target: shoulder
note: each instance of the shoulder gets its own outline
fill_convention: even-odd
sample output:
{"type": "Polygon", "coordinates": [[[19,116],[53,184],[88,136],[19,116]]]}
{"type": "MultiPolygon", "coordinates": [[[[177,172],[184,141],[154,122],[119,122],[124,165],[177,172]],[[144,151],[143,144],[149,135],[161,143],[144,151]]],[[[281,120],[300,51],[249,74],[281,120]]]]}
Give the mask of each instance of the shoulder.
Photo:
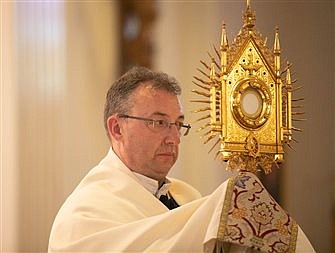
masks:
{"type": "Polygon", "coordinates": [[[173,197],[177,202],[177,203],[182,205],[202,197],[199,191],[189,184],[181,180],[173,178],[168,178],[171,182],[171,187],[170,185],[169,191],[173,197]]]}

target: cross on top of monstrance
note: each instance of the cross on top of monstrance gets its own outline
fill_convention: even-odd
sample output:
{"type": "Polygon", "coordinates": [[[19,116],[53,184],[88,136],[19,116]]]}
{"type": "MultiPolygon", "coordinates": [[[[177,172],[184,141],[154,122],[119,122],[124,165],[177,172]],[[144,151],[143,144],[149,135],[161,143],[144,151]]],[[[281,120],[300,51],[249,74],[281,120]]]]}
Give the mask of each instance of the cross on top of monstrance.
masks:
{"type": "Polygon", "coordinates": [[[292,115],[300,115],[304,113],[291,110],[299,110],[302,106],[293,104],[303,99],[292,99],[292,92],[302,87],[293,88],[293,83],[290,72],[291,64],[287,62],[286,66],[282,69],[281,62],[281,50],[279,42],[279,28],[275,29],[274,44],[271,50],[267,45],[267,41],[255,28],[256,14],[251,8],[250,1],[247,0],[246,9],[243,14],[243,26],[231,44],[228,43],[225,24],[222,25],[221,43],[218,50],[214,45],[213,54],[209,53],[210,62],[200,61],[205,69],[198,69],[200,76],[195,76],[193,82],[199,89],[191,91],[204,98],[191,101],[205,106],[193,111],[202,114],[198,120],[206,123],[197,130],[206,132],[202,135],[205,139],[204,144],[215,141],[210,150],[217,149],[215,157],[221,157],[223,161],[228,161],[227,169],[239,169],[254,172],[261,168],[267,173],[271,172],[272,165],[283,161],[284,155],[284,143],[291,148],[292,131],[301,131],[300,129],[292,126],[292,121],[301,119],[293,119],[292,115]]]}

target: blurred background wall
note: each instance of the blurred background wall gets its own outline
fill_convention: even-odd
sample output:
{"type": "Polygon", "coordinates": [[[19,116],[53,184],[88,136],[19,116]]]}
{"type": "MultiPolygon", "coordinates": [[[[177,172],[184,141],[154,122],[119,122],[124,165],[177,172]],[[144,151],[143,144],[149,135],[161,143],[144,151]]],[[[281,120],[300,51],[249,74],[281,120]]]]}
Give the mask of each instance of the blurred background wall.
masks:
{"type": "MultiPolygon", "coordinates": [[[[152,69],[164,71],[174,76],[181,82],[183,89],[182,98],[187,119],[195,129],[201,126],[193,121],[198,117],[190,112],[197,107],[188,101],[196,96],[190,92],[193,88],[192,77],[197,74],[196,68],[201,67],[199,60],[208,59],[207,51],[211,51],[212,44],[219,44],[221,23],[226,22],[229,43],[236,36],[242,24],[241,15],[245,8],[245,1],[41,1],[37,2],[1,1],[1,252],[45,252],[52,222],[61,204],[82,178],[106,153],[109,145],[104,132],[102,117],[105,94],[111,82],[116,79],[127,66],[137,62],[124,62],[127,57],[124,52],[128,42],[123,38],[134,39],[137,31],[149,26],[136,44],[147,41],[149,45],[147,56],[152,69]],[[136,3],[135,11],[144,11],[143,17],[131,16],[130,21],[124,18],[127,10],[125,2],[136,3]],[[151,16],[147,25],[143,21],[148,19],[148,12],[151,16]]],[[[279,26],[283,59],[292,62],[296,78],[305,86],[303,92],[307,122],[300,125],[305,131],[296,135],[299,142],[294,145],[295,151],[288,150],[285,162],[275,173],[275,183],[279,185],[278,201],[299,223],[318,252],[334,252],[335,155],[334,148],[335,141],[334,62],[335,1],[279,1],[251,1],[252,7],[256,12],[256,27],[268,40],[268,45],[272,46],[275,26],[279,26]]],[[[211,145],[203,145],[198,133],[192,131],[191,135],[182,140],[180,158],[170,174],[181,178],[198,188],[205,196],[232,174],[225,171],[225,164],[213,159],[214,153],[206,154],[211,145]]]]}

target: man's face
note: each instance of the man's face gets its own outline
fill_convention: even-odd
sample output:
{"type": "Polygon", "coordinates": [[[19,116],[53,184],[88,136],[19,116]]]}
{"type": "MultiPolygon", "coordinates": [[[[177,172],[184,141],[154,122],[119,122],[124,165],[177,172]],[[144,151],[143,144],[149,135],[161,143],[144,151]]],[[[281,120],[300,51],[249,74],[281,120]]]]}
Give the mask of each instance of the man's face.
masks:
{"type": "MultiPolygon", "coordinates": [[[[122,135],[120,152],[121,158],[130,169],[134,171],[154,179],[159,180],[163,179],[167,174],[176,161],[178,154],[178,148],[180,141],[180,135],[176,127],[173,124],[170,128],[162,129],[159,131],[154,131],[148,127],[144,121],[133,119],[119,119],[122,135]]],[[[158,120],[164,119],[169,122],[182,121],[184,117],[182,111],[181,105],[178,97],[163,90],[155,90],[149,85],[140,85],[130,97],[132,108],[128,114],[131,116],[147,118],[158,120]]]]}

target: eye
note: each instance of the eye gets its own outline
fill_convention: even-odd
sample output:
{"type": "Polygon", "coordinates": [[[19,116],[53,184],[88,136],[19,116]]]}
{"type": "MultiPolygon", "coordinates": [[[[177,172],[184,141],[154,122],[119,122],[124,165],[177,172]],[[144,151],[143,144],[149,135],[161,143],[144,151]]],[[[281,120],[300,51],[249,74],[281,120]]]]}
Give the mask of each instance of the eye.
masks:
{"type": "Polygon", "coordinates": [[[155,120],[155,127],[163,128],[167,126],[169,124],[164,120],[155,120]]]}

